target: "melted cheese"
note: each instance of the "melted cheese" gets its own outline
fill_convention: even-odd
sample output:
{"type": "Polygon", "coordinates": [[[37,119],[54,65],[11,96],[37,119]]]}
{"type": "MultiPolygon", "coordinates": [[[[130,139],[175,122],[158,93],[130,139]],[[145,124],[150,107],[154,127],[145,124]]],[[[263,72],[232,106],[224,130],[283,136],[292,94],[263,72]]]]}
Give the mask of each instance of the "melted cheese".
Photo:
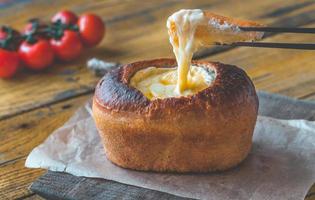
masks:
{"type": "MultiPolygon", "coordinates": [[[[205,13],[199,9],[194,9],[192,10],[181,10],[175,13],[168,18],[167,23],[169,38],[171,44],[178,64],[178,79],[176,88],[179,93],[183,92],[188,86],[187,78],[189,73],[189,67],[190,67],[193,54],[203,46],[207,46],[215,44],[229,44],[241,41],[251,41],[261,39],[264,33],[252,32],[247,32],[241,31],[235,20],[228,20],[228,18],[211,13],[205,13]]],[[[239,24],[241,22],[237,20],[239,24]]]]}
{"type": "Polygon", "coordinates": [[[197,9],[195,10],[181,10],[175,13],[167,19],[167,24],[170,41],[173,47],[173,51],[175,55],[178,65],[178,78],[177,82],[176,89],[178,93],[182,93],[186,89],[188,88],[188,80],[189,68],[191,64],[192,57],[194,52],[198,50],[198,49],[201,44],[199,40],[195,36],[195,31],[198,26],[205,25],[207,21],[202,10],[197,9]]]}
{"type": "Polygon", "coordinates": [[[165,98],[182,96],[186,96],[194,94],[208,87],[214,79],[215,72],[213,71],[202,67],[192,66],[187,78],[187,85],[184,91],[180,93],[176,90],[176,88],[178,77],[177,72],[177,68],[163,68],[149,67],[139,71],[132,77],[130,81],[130,85],[136,88],[142,92],[148,99],[165,98]]]}
{"type": "Polygon", "coordinates": [[[204,68],[195,66],[191,66],[191,61],[194,53],[203,46],[206,46],[218,43],[223,44],[227,44],[239,41],[243,41],[260,39],[263,34],[257,34],[242,32],[238,26],[235,23],[226,21],[227,18],[211,13],[205,14],[201,9],[196,9],[192,10],[181,10],[175,13],[168,18],[167,23],[169,38],[171,44],[179,67],[176,69],[150,67],[139,71],[131,79],[130,84],[141,91],[144,95],[150,99],[192,95],[208,87],[214,79],[215,75],[214,71],[204,68]]]}

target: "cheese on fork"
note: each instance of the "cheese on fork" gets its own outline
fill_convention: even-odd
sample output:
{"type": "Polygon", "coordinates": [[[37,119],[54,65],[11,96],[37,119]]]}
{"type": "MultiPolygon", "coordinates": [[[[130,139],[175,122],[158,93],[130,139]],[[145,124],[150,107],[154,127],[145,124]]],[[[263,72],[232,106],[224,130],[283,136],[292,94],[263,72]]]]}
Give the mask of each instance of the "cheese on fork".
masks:
{"type": "Polygon", "coordinates": [[[250,41],[262,39],[263,33],[256,32],[243,32],[238,26],[262,26],[252,21],[244,21],[226,17],[203,11],[198,8],[193,10],[181,10],[175,13],[168,18],[167,23],[169,38],[171,44],[175,55],[178,66],[177,68],[157,68],[153,66],[139,71],[131,78],[130,84],[142,92],[146,97],[150,99],[174,97],[192,95],[210,86],[211,82],[215,79],[215,74],[214,70],[197,66],[191,65],[191,61],[194,53],[202,47],[217,44],[228,44],[241,41],[250,41]]]}
{"type": "Polygon", "coordinates": [[[178,67],[178,77],[176,89],[178,93],[182,93],[188,86],[188,78],[189,68],[191,64],[192,57],[194,52],[198,50],[201,44],[199,40],[195,36],[195,31],[198,26],[206,25],[207,21],[205,16],[202,10],[197,9],[193,10],[181,10],[175,13],[167,19],[167,25],[169,36],[170,43],[172,44],[174,53],[177,61],[178,67]]]}
{"type": "Polygon", "coordinates": [[[199,9],[194,9],[192,10],[181,10],[175,13],[168,18],[167,23],[169,38],[171,44],[178,64],[178,77],[176,89],[180,93],[184,91],[188,86],[188,82],[187,78],[189,74],[192,57],[195,52],[203,46],[207,46],[215,44],[228,44],[241,41],[251,41],[261,39],[264,33],[252,32],[244,32],[240,30],[239,26],[262,26],[254,22],[238,20],[214,14],[209,12],[205,12],[199,9]]]}

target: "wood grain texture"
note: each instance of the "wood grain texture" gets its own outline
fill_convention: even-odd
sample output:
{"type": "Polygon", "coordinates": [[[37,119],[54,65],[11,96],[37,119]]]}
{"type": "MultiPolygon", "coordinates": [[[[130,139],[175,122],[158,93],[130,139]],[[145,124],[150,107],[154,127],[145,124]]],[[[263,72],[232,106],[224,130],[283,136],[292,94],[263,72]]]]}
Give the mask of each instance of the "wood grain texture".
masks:
{"type": "Polygon", "coordinates": [[[20,198],[16,199],[19,200],[46,200],[44,198],[36,194],[29,194],[31,195],[24,196],[20,198]]]}
{"type": "Polygon", "coordinates": [[[314,183],[308,192],[308,193],[305,198],[305,200],[315,200],[315,183],[314,183]]]}
{"type": "Polygon", "coordinates": [[[136,200],[143,199],[152,199],[175,200],[180,200],[191,199],[189,198],[184,198],[169,194],[157,191],[151,190],[129,185],[122,184],[112,181],[107,180],[79,177],[74,176],[64,173],[48,172],[43,176],[41,177],[35,182],[31,185],[31,190],[48,199],[73,200],[84,200],[88,198],[91,200],[106,199],[136,200]]]}
{"type": "Polygon", "coordinates": [[[46,200],[44,198],[36,194],[29,194],[31,195],[24,196],[20,198],[17,198],[17,200],[46,200]]]}
{"type": "Polygon", "coordinates": [[[37,177],[41,175],[46,171],[42,169],[33,169],[25,168],[24,165],[26,157],[24,157],[1,165],[0,168],[0,199],[2,199],[6,200],[18,198],[19,197],[28,196],[33,193],[32,192],[28,190],[28,188],[31,182],[36,180],[37,177]]]}
{"type": "Polygon", "coordinates": [[[17,116],[12,119],[2,120],[0,124],[0,139],[1,143],[0,148],[0,166],[6,163],[16,159],[25,157],[33,148],[44,140],[54,130],[60,126],[71,116],[73,112],[89,98],[92,96],[82,96],[82,97],[66,101],[39,109],[17,116]]]}
{"type": "MultiPolygon", "coordinates": [[[[199,8],[208,9],[221,14],[247,19],[257,20],[270,25],[297,26],[309,25],[314,26],[315,18],[315,2],[311,0],[304,1],[286,0],[267,0],[263,1],[239,0],[194,0],[180,0],[162,1],[158,0],[142,1],[139,5],[139,1],[117,0],[98,1],[82,0],[71,1],[65,0],[17,0],[15,4],[0,6],[0,24],[9,24],[21,30],[27,19],[36,16],[44,20],[48,20],[56,12],[61,9],[71,9],[78,13],[83,13],[88,11],[100,14],[107,24],[107,34],[105,39],[99,47],[87,50],[76,62],[55,64],[52,68],[42,73],[35,73],[24,70],[13,80],[0,80],[0,199],[33,198],[38,198],[27,190],[27,186],[38,176],[43,173],[43,170],[31,170],[23,168],[25,157],[33,148],[39,144],[55,129],[62,125],[71,114],[93,93],[94,87],[98,79],[86,70],[85,63],[88,58],[95,57],[111,61],[118,61],[122,63],[157,57],[173,57],[167,36],[165,25],[166,18],[175,11],[181,8],[199,8]]],[[[312,60],[314,53],[288,50],[263,50],[243,48],[230,49],[222,48],[213,48],[198,54],[199,58],[204,58],[243,66],[254,80],[257,88],[279,93],[295,97],[315,100],[314,81],[314,64],[312,60]]],[[[313,41],[312,36],[304,35],[299,39],[289,35],[274,35],[267,40],[278,41],[283,40],[294,41],[313,41]]]]}
{"type": "Polygon", "coordinates": [[[45,171],[40,169],[37,170],[24,168],[24,164],[26,157],[33,148],[43,142],[51,132],[62,125],[73,113],[81,105],[91,97],[88,95],[62,102],[26,113],[20,115],[13,118],[1,121],[0,126],[0,139],[1,143],[0,148],[0,199],[11,199],[31,194],[28,188],[29,184],[45,171]]]}
{"type": "MultiPolygon", "coordinates": [[[[93,12],[102,15],[104,20],[108,22],[108,28],[106,38],[98,48],[87,50],[81,58],[75,62],[63,64],[56,64],[50,69],[42,73],[38,73],[24,72],[18,75],[14,80],[7,81],[0,80],[0,119],[5,118],[55,102],[93,92],[94,87],[98,79],[93,76],[86,70],[85,65],[86,60],[91,57],[97,57],[102,59],[124,63],[144,59],[149,59],[157,57],[173,57],[168,40],[165,26],[165,22],[168,16],[173,12],[181,8],[198,8],[209,9],[219,13],[225,14],[241,18],[255,19],[266,24],[287,25],[294,26],[307,24],[315,20],[315,3],[309,2],[308,4],[297,2],[293,0],[282,0],[276,1],[270,0],[262,1],[259,5],[253,1],[248,0],[244,1],[238,1],[228,0],[224,2],[218,0],[206,1],[202,0],[190,1],[158,1],[156,0],[149,3],[141,3],[141,7],[133,1],[128,1],[121,3],[114,1],[109,1],[105,3],[80,1],[74,5],[68,2],[63,4],[58,1],[38,1],[39,4],[33,3],[31,7],[28,4],[24,5],[24,9],[16,15],[10,15],[7,12],[15,10],[13,8],[8,11],[3,12],[9,15],[4,15],[0,22],[4,22],[11,21],[14,26],[21,27],[25,20],[32,13],[36,13],[36,16],[48,20],[51,15],[59,9],[68,7],[80,13],[82,13],[93,8],[93,12]],[[274,16],[273,12],[277,12],[278,10],[282,11],[280,15],[274,16]],[[231,4],[234,5],[233,9],[229,9],[231,4]]],[[[206,51],[202,56],[214,53],[206,51]]]]}

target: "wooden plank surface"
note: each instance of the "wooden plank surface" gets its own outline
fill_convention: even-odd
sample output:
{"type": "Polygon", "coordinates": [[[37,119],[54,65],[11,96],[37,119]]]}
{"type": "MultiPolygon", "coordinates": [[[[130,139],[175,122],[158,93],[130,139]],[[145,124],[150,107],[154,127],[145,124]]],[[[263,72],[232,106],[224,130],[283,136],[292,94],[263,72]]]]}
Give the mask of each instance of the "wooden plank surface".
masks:
{"type": "MultiPolygon", "coordinates": [[[[242,18],[255,19],[267,24],[289,25],[294,26],[307,24],[315,20],[315,3],[300,3],[293,0],[281,0],[277,1],[269,0],[263,1],[258,5],[253,1],[248,0],[237,4],[233,10],[227,5],[235,4],[234,0],[227,0],[225,4],[220,1],[211,1],[197,0],[195,1],[182,1],[175,3],[172,1],[153,1],[149,3],[143,3],[143,6],[137,6],[127,1],[125,6],[119,7],[118,11],[113,13],[113,8],[107,4],[98,6],[93,12],[97,13],[103,16],[104,20],[109,22],[107,34],[106,38],[100,47],[87,51],[80,59],[75,62],[64,64],[56,64],[45,73],[34,74],[29,72],[22,73],[15,80],[9,81],[4,81],[0,80],[0,94],[2,97],[0,100],[0,119],[5,118],[55,102],[92,92],[95,84],[98,79],[91,75],[85,68],[85,63],[88,58],[93,57],[124,63],[144,59],[148,59],[158,57],[173,57],[172,52],[167,37],[165,25],[166,18],[173,12],[181,8],[194,8],[198,7],[213,10],[216,12],[242,18]],[[280,10],[281,14],[274,16],[271,11],[275,12],[280,10]],[[128,9],[123,13],[120,9],[128,9]],[[6,93],[10,90],[10,94],[6,93]],[[13,98],[18,96],[21,98],[13,98]]],[[[11,15],[2,19],[4,22],[13,21],[16,26],[20,27],[27,17],[25,16],[31,12],[47,20],[58,9],[59,3],[52,8],[50,7],[44,12],[41,8],[48,5],[42,3],[37,6],[25,7],[20,15],[9,18],[11,15]]],[[[82,7],[79,12],[85,11],[82,7]]]]}
{"type": "Polygon", "coordinates": [[[33,191],[49,199],[77,199],[75,200],[94,199],[96,200],[101,199],[113,199],[136,200],[150,199],[173,200],[188,200],[191,198],[184,198],[169,194],[157,191],[151,190],[129,185],[122,184],[112,181],[100,179],[94,179],[90,178],[80,177],[73,176],[69,174],[63,173],[48,172],[45,176],[41,176],[39,180],[32,184],[33,191]]]}
{"type": "Polygon", "coordinates": [[[69,100],[19,115],[13,118],[1,121],[0,126],[0,139],[1,143],[0,148],[0,153],[1,157],[0,164],[0,199],[4,199],[14,197],[18,197],[30,194],[28,189],[29,184],[46,170],[40,170],[28,169],[24,167],[24,164],[26,157],[31,150],[45,139],[55,129],[63,124],[72,114],[76,109],[90,98],[89,95],[69,100]]]}
{"type": "MultiPolygon", "coordinates": [[[[48,20],[57,11],[62,8],[68,8],[80,13],[91,11],[101,15],[108,25],[106,38],[98,48],[87,50],[78,61],[70,63],[56,64],[50,69],[42,73],[36,73],[25,71],[12,80],[0,80],[0,199],[11,199],[20,197],[37,198],[26,189],[28,185],[44,171],[40,170],[30,170],[24,168],[24,160],[29,151],[44,140],[52,131],[62,125],[72,113],[92,95],[97,78],[85,69],[85,61],[91,57],[96,57],[111,61],[127,62],[158,57],[173,56],[168,42],[165,24],[167,16],[181,8],[200,8],[209,9],[215,12],[241,18],[257,20],[267,24],[291,26],[314,26],[315,18],[315,1],[277,0],[267,0],[259,2],[248,0],[242,1],[226,0],[166,1],[152,0],[142,3],[139,7],[139,1],[120,1],[116,0],[102,1],[88,1],[78,0],[74,1],[34,0],[18,0],[4,6],[0,5],[0,24],[10,24],[20,29],[28,18],[36,16],[48,20]]],[[[201,58],[236,64],[244,67],[253,79],[257,88],[305,99],[315,99],[314,89],[315,65],[312,58],[313,52],[307,52],[284,50],[263,50],[244,48],[238,48],[229,50],[224,49],[205,51],[201,54],[201,58]],[[213,52],[218,54],[209,57],[213,52]]],[[[266,39],[272,41],[315,41],[310,35],[304,35],[297,39],[295,36],[282,34],[266,39]]]]}

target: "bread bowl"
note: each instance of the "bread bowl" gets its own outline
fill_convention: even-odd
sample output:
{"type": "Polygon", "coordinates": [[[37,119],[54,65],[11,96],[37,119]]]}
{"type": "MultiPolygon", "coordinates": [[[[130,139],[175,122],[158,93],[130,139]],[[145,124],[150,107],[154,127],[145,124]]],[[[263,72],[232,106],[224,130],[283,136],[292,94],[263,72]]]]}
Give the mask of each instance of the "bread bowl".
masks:
{"type": "Polygon", "coordinates": [[[192,95],[150,99],[140,91],[130,85],[130,80],[138,71],[153,66],[157,68],[172,68],[177,66],[176,59],[157,59],[137,62],[125,65],[108,73],[101,79],[96,88],[93,100],[93,115],[103,143],[107,158],[114,163],[121,167],[138,170],[165,172],[208,172],[228,169],[235,166],[245,159],[250,150],[252,143],[252,137],[258,110],[258,100],[254,86],[249,78],[243,70],[235,66],[215,62],[197,61],[191,61],[194,66],[206,68],[215,73],[214,79],[208,87],[192,95]]]}

